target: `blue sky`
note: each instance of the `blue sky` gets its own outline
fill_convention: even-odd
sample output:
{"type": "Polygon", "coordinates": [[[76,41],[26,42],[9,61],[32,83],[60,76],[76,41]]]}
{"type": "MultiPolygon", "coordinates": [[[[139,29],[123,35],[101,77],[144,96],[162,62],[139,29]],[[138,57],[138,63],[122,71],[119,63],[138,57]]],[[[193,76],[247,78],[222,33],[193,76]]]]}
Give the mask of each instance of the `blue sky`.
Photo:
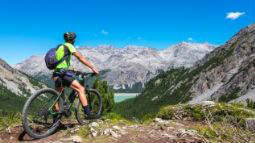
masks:
{"type": "Polygon", "coordinates": [[[171,45],[182,41],[201,42],[207,42],[218,45],[222,44],[238,31],[242,28],[252,23],[252,16],[255,22],[255,9],[251,6],[255,6],[254,0],[71,0],[1,0],[0,19],[0,51],[1,49],[0,57],[12,65],[22,61],[32,55],[43,54],[49,49],[62,42],[62,34],[66,31],[72,31],[76,32],[78,36],[76,45],[82,45],[95,46],[103,44],[109,44],[120,48],[126,45],[141,45],[159,49],[167,48],[171,45]],[[226,17],[229,12],[229,18],[226,17]]]}

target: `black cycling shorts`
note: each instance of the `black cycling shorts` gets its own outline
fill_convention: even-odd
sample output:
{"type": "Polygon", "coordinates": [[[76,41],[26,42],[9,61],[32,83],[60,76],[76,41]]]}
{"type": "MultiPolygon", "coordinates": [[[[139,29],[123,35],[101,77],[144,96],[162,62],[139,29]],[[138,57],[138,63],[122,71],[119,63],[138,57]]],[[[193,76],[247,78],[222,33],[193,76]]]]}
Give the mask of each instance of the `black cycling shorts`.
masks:
{"type": "Polygon", "coordinates": [[[61,87],[70,87],[70,86],[75,79],[75,73],[71,71],[67,70],[60,70],[56,72],[53,72],[53,78],[58,77],[56,81],[55,82],[55,86],[56,88],[61,87]]]}

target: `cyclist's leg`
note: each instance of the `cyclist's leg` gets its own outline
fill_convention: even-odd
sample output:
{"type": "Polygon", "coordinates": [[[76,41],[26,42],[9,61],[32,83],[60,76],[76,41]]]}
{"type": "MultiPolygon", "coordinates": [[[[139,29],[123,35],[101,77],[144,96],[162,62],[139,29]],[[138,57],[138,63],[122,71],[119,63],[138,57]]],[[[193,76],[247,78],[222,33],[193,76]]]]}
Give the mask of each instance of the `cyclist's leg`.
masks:
{"type": "Polygon", "coordinates": [[[88,102],[85,95],[85,88],[76,80],[72,81],[72,82],[70,86],[71,88],[78,92],[79,98],[83,108],[84,112],[85,115],[86,113],[88,120],[89,118],[93,119],[93,114],[92,116],[91,110],[88,105],[88,102]]]}
{"type": "Polygon", "coordinates": [[[85,94],[85,88],[73,77],[69,75],[65,75],[63,78],[63,85],[71,88],[77,92],[79,96],[79,98],[84,110],[84,112],[88,117],[91,116],[91,112],[89,107],[88,104],[85,94]]]}
{"type": "Polygon", "coordinates": [[[85,88],[76,80],[75,80],[71,83],[70,87],[76,91],[78,92],[79,98],[81,102],[83,107],[87,106],[88,104],[85,94],[85,88]]]}

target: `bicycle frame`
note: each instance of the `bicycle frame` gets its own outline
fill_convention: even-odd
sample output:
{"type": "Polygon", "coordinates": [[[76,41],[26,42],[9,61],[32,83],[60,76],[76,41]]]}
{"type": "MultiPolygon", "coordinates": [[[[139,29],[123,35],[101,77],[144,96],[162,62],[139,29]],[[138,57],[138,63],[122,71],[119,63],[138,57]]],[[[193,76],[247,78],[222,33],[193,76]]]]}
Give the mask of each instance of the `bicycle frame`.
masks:
{"type": "MultiPolygon", "coordinates": [[[[62,96],[64,100],[64,104],[67,104],[66,99],[64,92],[64,88],[59,94],[53,103],[49,108],[49,110],[48,108],[50,114],[53,115],[58,114],[52,110],[54,109],[52,108],[56,108],[54,107],[57,103],[58,105],[58,102],[61,96],[62,96]]],[[[85,81],[85,77],[78,77],[76,78],[81,85],[86,86],[85,91],[86,89],[86,93],[89,88],[90,88],[89,85],[87,85],[85,81]]],[[[69,104],[67,109],[70,110],[70,109],[73,105],[74,102],[70,102],[70,104],[69,104]]],[[[65,109],[63,109],[59,112],[61,113],[65,112],[65,109]]],[[[70,93],[68,97],[72,95],[70,94],[73,92],[77,92],[74,90],[73,89],[71,93],[70,93]]]]}

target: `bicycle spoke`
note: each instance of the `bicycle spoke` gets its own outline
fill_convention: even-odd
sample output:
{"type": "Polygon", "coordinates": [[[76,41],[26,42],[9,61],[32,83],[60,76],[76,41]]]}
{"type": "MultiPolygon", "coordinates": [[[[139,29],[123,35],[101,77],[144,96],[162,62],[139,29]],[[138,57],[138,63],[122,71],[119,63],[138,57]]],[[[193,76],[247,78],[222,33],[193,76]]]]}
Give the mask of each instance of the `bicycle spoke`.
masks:
{"type": "MultiPolygon", "coordinates": [[[[101,97],[100,96],[96,90],[90,90],[86,91],[87,95],[86,93],[86,99],[87,97],[88,104],[91,110],[92,116],[92,118],[94,118],[95,119],[100,117],[102,105],[101,101],[101,97]]],[[[86,124],[87,117],[88,116],[84,115],[81,103],[79,101],[77,106],[76,113],[76,117],[79,123],[82,124],[86,124]]],[[[91,119],[91,116],[90,118],[88,119],[91,119]]]]}
{"type": "Polygon", "coordinates": [[[53,108],[58,99],[57,96],[54,95],[49,93],[45,93],[43,94],[42,94],[33,100],[27,110],[27,120],[29,128],[35,133],[38,134],[43,134],[49,130],[52,127],[53,123],[53,114],[51,113],[56,113],[56,112],[53,108]]]}

